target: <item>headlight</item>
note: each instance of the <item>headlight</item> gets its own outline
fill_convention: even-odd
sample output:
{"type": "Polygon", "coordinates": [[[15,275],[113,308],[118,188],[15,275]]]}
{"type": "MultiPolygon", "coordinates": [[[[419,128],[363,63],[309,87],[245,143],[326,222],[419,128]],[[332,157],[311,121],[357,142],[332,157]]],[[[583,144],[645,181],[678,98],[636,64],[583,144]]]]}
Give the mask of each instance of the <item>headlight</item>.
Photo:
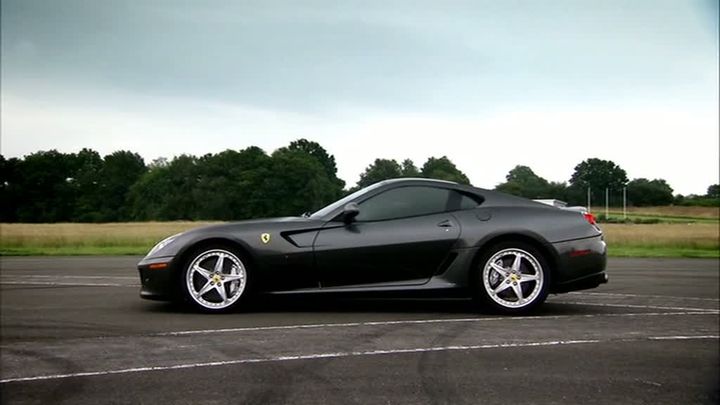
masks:
{"type": "Polygon", "coordinates": [[[175,235],[170,236],[157,243],[149,252],[146,256],[151,256],[155,253],[163,248],[173,241],[179,234],[175,234],[175,235]]]}

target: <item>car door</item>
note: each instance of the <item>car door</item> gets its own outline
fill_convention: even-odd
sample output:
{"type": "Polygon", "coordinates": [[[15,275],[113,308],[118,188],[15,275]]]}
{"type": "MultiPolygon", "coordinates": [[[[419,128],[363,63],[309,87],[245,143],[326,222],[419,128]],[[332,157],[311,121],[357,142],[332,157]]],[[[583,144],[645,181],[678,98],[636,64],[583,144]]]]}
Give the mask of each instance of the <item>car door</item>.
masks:
{"type": "Polygon", "coordinates": [[[419,284],[426,282],[439,267],[460,235],[460,225],[449,211],[452,190],[438,187],[420,186],[406,186],[388,190],[359,203],[360,212],[354,221],[348,224],[340,222],[330,222],[319,232],[314,244],[314,251],[322,287],[352,286],[378,283],[419,284]]]}

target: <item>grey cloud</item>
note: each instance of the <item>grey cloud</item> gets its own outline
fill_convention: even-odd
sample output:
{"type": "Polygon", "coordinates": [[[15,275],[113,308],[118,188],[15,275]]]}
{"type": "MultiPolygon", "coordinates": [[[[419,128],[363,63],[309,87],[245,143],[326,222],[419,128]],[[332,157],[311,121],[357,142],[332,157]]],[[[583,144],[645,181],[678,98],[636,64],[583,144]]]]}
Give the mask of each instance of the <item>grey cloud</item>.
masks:
{"type": "MultiPolygon", "coordinates": [[[[40,81],[65,83],[69,86],[116,89],[146,94],[202,98],[275,109],[313,111],[345,105],[402,110],[473,111],[504,102],[633,97],[675,81],[692,90],[703,85],[693,81],[693,73],[708,63],[678,31],[692,14],[676,24],[668,15],[666,2],[641,3],[628,11],[627,3],[559,2],[550,4],[527,1],[501,2],[308,2],[76,1],[6,0],[2,2],[3,82],[7,88],[40,81]],[[667,44],[646,44],[648,22],[667,23],[667,44]],[[684,57],[674,57],[679,49],[686,49],[684,57]]],[[[664,31],[651,26],[651,36],[664,31]]],[[[674,97],[693,97],[690,91],[674,97]]]]}

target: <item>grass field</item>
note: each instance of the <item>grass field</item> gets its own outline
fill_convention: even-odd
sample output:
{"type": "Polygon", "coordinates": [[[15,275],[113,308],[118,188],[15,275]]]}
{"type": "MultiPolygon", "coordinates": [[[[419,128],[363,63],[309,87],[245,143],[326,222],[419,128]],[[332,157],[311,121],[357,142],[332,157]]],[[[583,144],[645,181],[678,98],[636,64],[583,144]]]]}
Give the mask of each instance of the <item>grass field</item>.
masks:
{"type": "Polygon", "coordinates": [[[0,224],[0,254],[5,255],[127,255],[145,254],[156,243],[166,237],[186,230],[213,223],[211,222],[134,222],[127,223],[90,224],[74,223],[42,224],[0,224]]]}
{"type": "MultiPolygon", "coordinates": [[[[706,223],[711,224],[720,222],[720,207],[696,207],[674,206],[666,206],[662,207],[628,207],[626,211],[628,220],[653,220],[660,223],[706,223]]],[[[620,220],[624,218],[622,207],[609,207],[608,211],[610,219],[620,220]]],[[[605,207],[593,207],[592,213],[602,218],[605,214],[605,207]]]]}
{"type": "Polygon", "coordinates": [[[666,223],[664,224],[605,224],[601,225],[606,237],[610,256],[647,257],[720,257],[720,225],[704,223],[666,223]]]}
{"type": "MultiPolygon", "coordinates": [[[[143,255],[157,242],[167,236],[189,229],[212,223],[208,222],[149,222],[145,223],[81,224],[0,224],[0,255],[143,255]]],[[[699,223],[631,224],[602,224],[609,247],[609,255],[614,256],[647,257],[720,257],[720,224],[699,223]]]]}
{"type": "MultiPolygon", "coordinates": [[[[659,207],[627,207],[627,213],[632,214],[651,216],[683,218],[694,218],[717,219],[720,217],[720,207],[705,207],[683,206],[663,206],[659,207]]],[[[609,207],[610,213],[618,213],[622,216],[622,207],[609,207]]],[[[604,207],[593,207],[593,212],[599,214],[604,212],[604,207]]]]}

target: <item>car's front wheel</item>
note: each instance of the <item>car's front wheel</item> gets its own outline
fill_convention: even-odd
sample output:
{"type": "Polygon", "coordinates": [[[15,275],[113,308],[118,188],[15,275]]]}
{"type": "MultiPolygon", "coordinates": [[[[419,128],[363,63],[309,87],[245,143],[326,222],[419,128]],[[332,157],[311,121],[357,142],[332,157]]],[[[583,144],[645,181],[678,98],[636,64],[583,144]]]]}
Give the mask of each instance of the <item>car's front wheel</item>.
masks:
{"type": "Polygon", "coordinates": [[[248,270],[240,255],[226,247],[215,246],[196,250],[186,262],[180,282],[185,300],[195,308],[205,312],[223,312],[228,311],[236,307],[247,293],[248,287],[248,270]]]}
{"type": "Polygon", "coordinates": [[[509,314],[523,313],[531,310],[544,302],[547,297],[550,280],[550,273],[546,260],[533,246],[518,242],[506,242],[493,246],[481,257],[476,288],[477,294],[481,302],[497,312],[509,314]]]}

